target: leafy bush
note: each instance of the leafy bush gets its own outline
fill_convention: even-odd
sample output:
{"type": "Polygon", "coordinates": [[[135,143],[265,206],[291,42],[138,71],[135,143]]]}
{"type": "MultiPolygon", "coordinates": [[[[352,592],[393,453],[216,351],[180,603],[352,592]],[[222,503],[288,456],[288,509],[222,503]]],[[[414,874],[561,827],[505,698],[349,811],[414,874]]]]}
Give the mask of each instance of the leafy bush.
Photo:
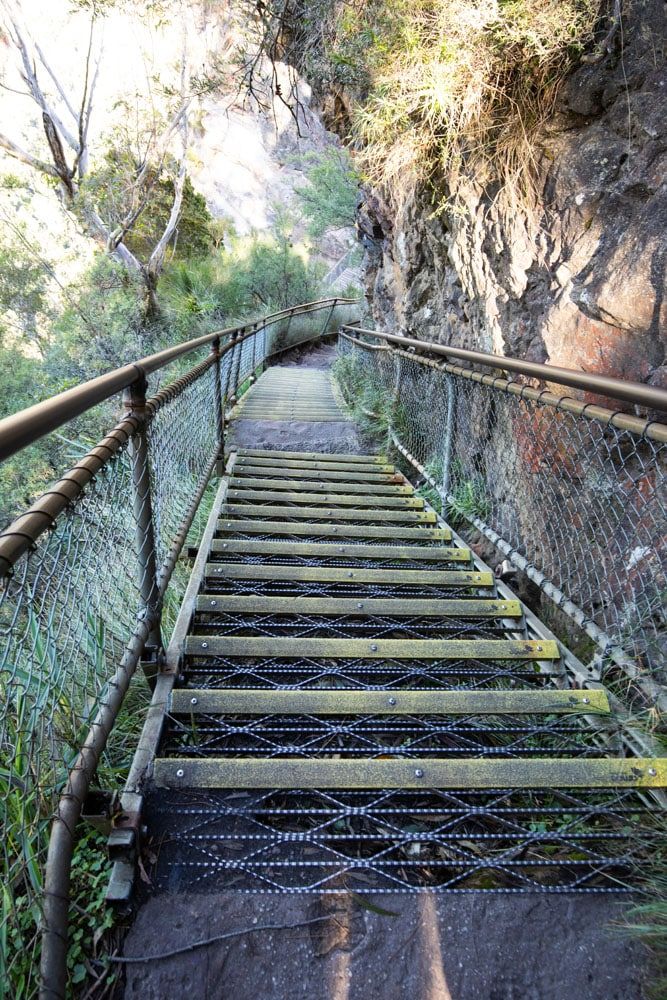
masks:
{"type": "Polygon", "coordinates": [[[70,301],[52,325],[49,345],[44,359],[54,392],[74,382],[85,380],[142,356],[150,346],[150,337],[145,330],[142,283],[117,262],[100,253],[90,269],[71,291],[70,301]]]}
{"type": "Polygon", "coordinates": [[[290,220],[279,217],[275,232],[232,239],[229,248],[205,259],[176,263],[166,268],[159,286],[159,293],[168,311],[169,326],[181,336],[194,336],[193,323],[203,328],[219,325],[226,326],[299,303],[312,300],[318,296],[323,269],[309,260],[292,242],[290,220]]]}

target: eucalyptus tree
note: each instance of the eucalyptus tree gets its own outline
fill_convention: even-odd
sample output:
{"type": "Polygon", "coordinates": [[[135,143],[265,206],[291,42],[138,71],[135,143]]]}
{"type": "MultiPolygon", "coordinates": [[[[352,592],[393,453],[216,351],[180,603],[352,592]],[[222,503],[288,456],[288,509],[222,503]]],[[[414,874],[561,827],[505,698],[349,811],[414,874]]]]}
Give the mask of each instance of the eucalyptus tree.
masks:
{"type": "Polygon", "coordinates": [[[79,16],[87,18],[87,46],[78,70],[79,84],[75,88],[56,69],[46,41],[37,37],[38,25],[28,22],[24,11],[12,0],[0,0],[0,14],[12,57],[6,61],[1,86],[31,100],[38,112],[32,128],[24,120],[16,129],[29,139],[0,133],[0,149],[50,181],[65,210],[75,218],[78,226],[142,281],[147,316],[157,311],[156,288],[170,244],[177,232],[186,186],[191,111],[196,97],[216,86],[208,75],[192,73],[188,50],[188,5],[170,5],[180,22],[182,41],[179,64],[173,78],[165,83],[157,74],[145,73],[145,92],[135,94],[135,108],[120,108],[121,118],[107,142],[106,153],[102,143],[92,140],[100,69],[107,58],[120,67],[123,53],[105,50],[104,23],[114,3],[78,2],[79,16]],[[152,245],[139,254],[128,245],[130,235],[143,216],[152,216],[158,189],[163,203],[165,180],[169,180],[171,203],[163,225],[153,233],[152,245]],[[98,181],[113,162],[115,170],[113,194],[110,185],[98,181]],[[20,90],[13,86],[18,72],[20,90]]]}

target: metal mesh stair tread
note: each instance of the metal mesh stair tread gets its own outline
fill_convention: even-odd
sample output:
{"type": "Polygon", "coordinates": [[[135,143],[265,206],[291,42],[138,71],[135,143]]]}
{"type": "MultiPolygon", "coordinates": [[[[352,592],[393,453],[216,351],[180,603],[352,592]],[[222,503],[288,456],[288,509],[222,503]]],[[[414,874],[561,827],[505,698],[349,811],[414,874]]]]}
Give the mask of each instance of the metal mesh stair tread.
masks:
{"type": "MultiPolygon", "coordinates": [[[[172,693],[161,753],[154,763],[154,785],[173,800],[176,825],[193,820],[175,867],[189,885],[202,883],[272,891],[333,890],[350,884],[383,892],[431,887],[453,892],[510,885],[506,891],[610,889],[631,870],[632,845],[626,846],[629,794],[635,812],[647,809],[646,791],[667,783],[667,760],[620,756],[609,700],[603,688],[568,689],[558,644],[547,633],[529,631],[520,601],[499,597],[494,577],[432,512],[384,456],[327,455],[239,449],[184,646],[182,684],[172,693]],[[426,827],[411,836],[409,819],[426,827]],[[187,809],[188,788],[198,797],[187,809]]],[[[281,391],[280,406],[293,406],[281,391]]]]}

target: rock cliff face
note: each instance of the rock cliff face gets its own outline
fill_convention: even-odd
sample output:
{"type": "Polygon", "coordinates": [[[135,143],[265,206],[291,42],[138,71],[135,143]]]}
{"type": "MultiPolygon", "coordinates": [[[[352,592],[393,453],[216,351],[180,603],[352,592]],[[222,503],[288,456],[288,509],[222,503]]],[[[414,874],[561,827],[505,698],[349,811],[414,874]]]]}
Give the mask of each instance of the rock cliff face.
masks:
{"type": "Polygon", "coordinates": [[[666,20],[664,0],[635,0],[628,8],[613,52],[596,64],[581,64],[561,91],[557,113],[538,141],[539,195],[535,213],[518,212],[496,183],[481,185],[469,176],[448,187],[464,210],[446,209],[436,218],[424,192],[417,192],[393,220],[374,196],[369,196],[366,212],[384,231],[375,253],[368,253],[367,292],[377,326],[429,340],[666,385],[667,304],[664,297],[667,256],[667,74],[665,70],[666,20]]]}

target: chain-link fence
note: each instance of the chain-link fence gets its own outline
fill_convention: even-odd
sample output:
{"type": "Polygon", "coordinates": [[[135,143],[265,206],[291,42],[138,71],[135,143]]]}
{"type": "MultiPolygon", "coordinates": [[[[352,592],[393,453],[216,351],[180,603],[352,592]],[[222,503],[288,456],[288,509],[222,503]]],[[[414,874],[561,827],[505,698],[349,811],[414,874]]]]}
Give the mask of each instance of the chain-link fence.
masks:
{"type": "MultiPolygon", "coordinates": [[[[286,330],[295,313],[310,324],[311,336],[319,336],[350,315],[350,304],[331,300],[292,310],[220,337],[204,338],[185,373],[169,377],[169,367],[137,364],[122,398],[104,397],[125,410],[124,419],[0,536],[0,817],[4,834],[0,854],[3,887],[0,935],[0,994],[21,998],[36,995],[40,923],[46,927],[43,975],[45,995],[71,995],[65,984],[69,875],[74,829],[100,758],[99,784],[120,788],[137,724],[126,739],[107,742],[136,669],[142,661],[148,678],[156,670],[171,615],[160,621],[164,606],[177,607],[187,574],[173,571],[190,532],[196,529],[209,479],[222,458],[225,400],[238,392],[266,360],[275,331],[286,330]]],[[[133,686],[150,690],[139,670],[133,686]]]]}
{"type": "Polygon", "coordinates": [[[475,529],[495,544],[500,553],[530,577],[569,616],[592,642],[579,648],[608,672],[622,666],[649,695],[657,690],[655,682],[665,682],[666,616],[667,495],[666,490],[667,426],[551,394],[523,380],[514,381],[431,359],[381,342],[343,333],[339,340],[338,381],[349,404],[372,431],[386,433],[389,441],[420,473],[430,498],[460,530],[475,529]]]}

